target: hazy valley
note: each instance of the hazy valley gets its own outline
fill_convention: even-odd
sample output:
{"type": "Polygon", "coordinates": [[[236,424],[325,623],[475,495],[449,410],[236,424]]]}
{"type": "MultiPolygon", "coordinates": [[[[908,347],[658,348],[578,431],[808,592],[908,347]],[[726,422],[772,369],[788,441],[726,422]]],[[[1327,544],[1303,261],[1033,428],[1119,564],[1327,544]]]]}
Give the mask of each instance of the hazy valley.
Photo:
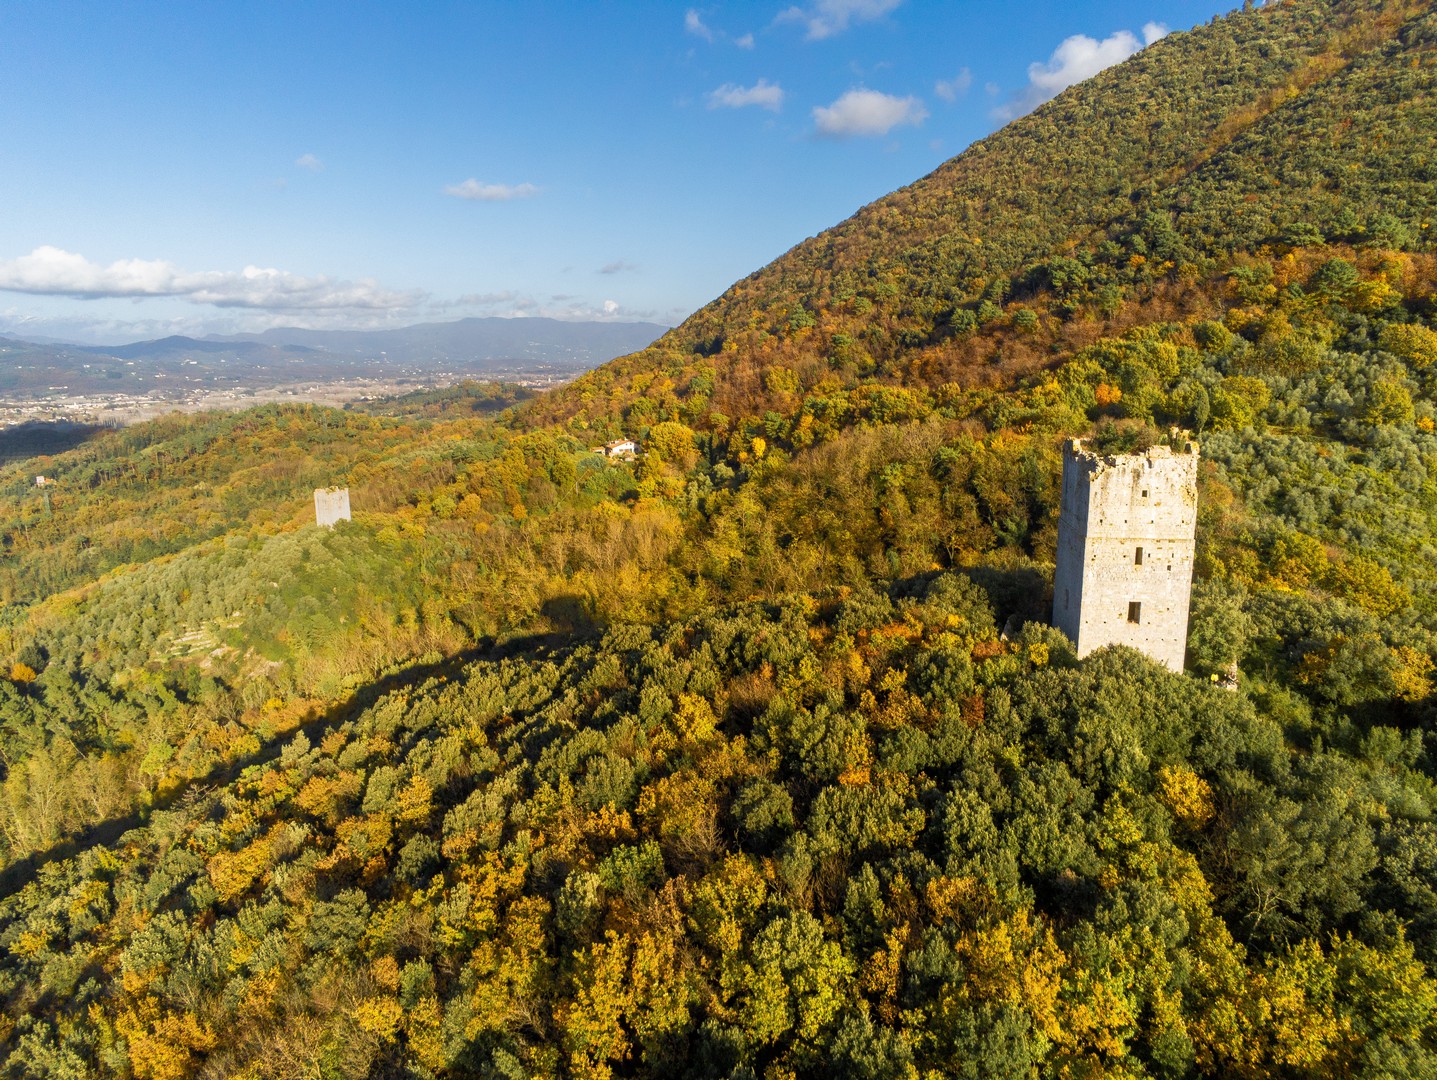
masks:
{"type": "Polygon", "coordinates": [[[261,334],[202,339],[174,337],[115,346],[89,346],[0,338],[0,423],[61,420],[92,424],[128,423],[176,410],[232,409],[270,402],[299,401],[330,405],[455,384],[466,379],[500,380],[533,388],[556,386],[608,360],[648,345],[667,328],[651,323],[586,323],[537,318],[521,319],[471,319],[378,331],[269,330],[261,334]]]}

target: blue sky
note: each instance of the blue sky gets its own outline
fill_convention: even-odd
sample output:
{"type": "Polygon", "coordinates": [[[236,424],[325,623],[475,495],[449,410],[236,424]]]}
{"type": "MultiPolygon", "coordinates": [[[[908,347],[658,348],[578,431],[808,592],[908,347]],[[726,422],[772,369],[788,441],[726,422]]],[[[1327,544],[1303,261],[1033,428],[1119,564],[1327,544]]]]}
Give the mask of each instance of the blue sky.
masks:
{"type": "Polygon", "coordinates": [[[74,3],[12,0],[0,8],[0,125],[6,144],[0,180],[0,332],[106,342],[292,325],[364,328],[489,314],[678,321],[740,278],[873,199],[917,178],[1038,102],[1169,30],[1187,29],[1232,6],[1185,0],[1075,0],[1008,5],[922,0],[825,0],[694,4],[531,2],[479,3],[74,3]]]}

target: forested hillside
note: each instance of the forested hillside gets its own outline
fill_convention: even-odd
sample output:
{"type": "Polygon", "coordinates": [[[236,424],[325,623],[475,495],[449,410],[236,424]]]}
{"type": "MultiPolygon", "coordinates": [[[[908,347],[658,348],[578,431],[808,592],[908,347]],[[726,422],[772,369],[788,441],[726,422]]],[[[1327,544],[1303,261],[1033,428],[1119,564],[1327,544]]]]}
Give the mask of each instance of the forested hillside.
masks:
{"type": "Polygon", "coordinates": [[[432,418],[473,419],[497,412],[528,393],[517,388],[472,383],[447,394],[420,393],[346,412],[306,407],[265,406],[236,413],[172,417],[115,431],[99,431],[77,451],[23,460],[0,470],[0,602],[24,604],[92,579],[124,563],[140,563],[237,530],[266,531],[302,521],[312,489],[352,480],[359,488],[363,509],[386,510],[407,498],[410,490],[397,477],[372,478],[373,465],[408,447],[413,482],[430,483],[435,479],[422,473],[426,445],[475,428],[431,433],[427,427],[401,421],[432,418]],[[52,487],[36,489],[34,476],[45,475],[52,487]]]}
{"type": "Polygon", "coordinates": [[[538,399],[477,385],[344,411],[295,407],[154,422],[0,470],[1,1053],[9,1076],[1165,1076],[1437,1076],[1437,246],[1433,246],[1437,12],[1403,0],[1287,0],[1165,39],[758,271],[650,348],[538,399]],[[1149,446],[1179,426],[1202,444],[1197,571],[1186,675],[1112,649],[1082,660],[1048,627],[1062,440],[1081,434],[1114,451],[1149,446]],[[310,526],[310,488],[348,483],[356,518],[330,532],[310,526]],[[633,463],[592,452],[618,434],[641,442],[633,463]],[[1235,692],[1211,681],[1237,665],[1235,692]]]}
{"type": "Polygon", "coordinates": [[[603,422],[632,407],[642,421],[671,411],[690,424],[714,428],[788,403],[765,376],[777,364],[792,370],[798,396],[828,381],[883,378],[929,389],[1006,383],[1012,374],[1047,365],[1098,327],[1150,322],[1211,308],[1218,277],[1239,257],[1326,242],[1431,252],[1437,163],[1427,134],[1437,123],[1433,91],[1437,20],[1419,0],[1269,3],[1164,39],[984,140],[923,179],[872,204],[737,284],[650,349],[604,367],[535,405],[536,418],[603,422]]]}
{"type": "MultiPolygon", "coordinates": [[[[297,735],[276,761],[44,874],[0,907],[15,1074],[302,1075],[708,1075],[983,1076],[1032,1074],[1417,1075],[1432,1065],[1437,917],[1430,886],[1437,835],[1421,810],[1434,796],[1419,735],[1379,725],[1315,753],[1292,747],[1269,709],[1123,652],[1075,665],[1066,642],[1039,626],[1001,642],[984,591],[961,575],[940,574],[887,594],[728,608],[684,624],[617,628],[590,645],[460,668],[393,694],[314,739],[297,735]]],[[[1274,612],[1271,631],[1315,610],[1274,612]]]]}

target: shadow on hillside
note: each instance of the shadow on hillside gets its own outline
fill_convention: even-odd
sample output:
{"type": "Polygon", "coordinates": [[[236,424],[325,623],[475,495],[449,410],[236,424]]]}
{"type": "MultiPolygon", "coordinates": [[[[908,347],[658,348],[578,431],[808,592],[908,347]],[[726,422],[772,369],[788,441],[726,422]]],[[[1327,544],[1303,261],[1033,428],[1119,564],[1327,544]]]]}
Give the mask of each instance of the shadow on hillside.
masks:
{"type": "MultiPolygon", "coordinates": [[[[74,856],[93,846],[116,844],[130,831],[146,824],[155,813],[198,804],[210,793],[235,781],[246,769],[274,761],[297,734],[303,732],[312,744],[319,742],[328,730],[358,716],[390,693],[436,679],[457,680],[466,666],[477,661],[499,661],[521,655],[539,660],[559,649],[572,647],[602,632],[603,628],[580,597],[563,596],[546,603],[543,614],[563,631],[498,640],[486,639],[474,647],[437,662],[416,664],[385,675],[249,756],[192,779],[149,808],[101,822],[70,839],[27,857],[0,871],[0,899],[28,884],[45,865],[74,856]]],[[[967,576],[987,594],[1000,627],[1011,621],[1015,626],[1028,621],[1046,622],[1051,605],[1049,579],[1037,569],[1025,567],[1009,569],[978,567],[952,571],[967,576]]],[[[892,584],[894,590],[920,595],[934,574],[929,572],[892,584]]]]}
{"type": "Polygon", "coordinates": [[[575,594],[565,594],[545,600],[541,607],[541,614],[554,626],[572,634],[581,635],[591,634],[600,630],[600,625],[594,616],[588,598],[575,594]]]}
{"type": "Polygon", "coordinates": [[[270,742],[255,753],[190,780],[151,807],[101,822],[76,836],[33,854],[0,871],[0,899],[6,898],[32,881],[45,865],[75,856],[90,847],[115,845],[131,830],[144,826],[155,813],[198,803],[214,790],[234,782],[246,769],[271,763],[296,736],[303,732],[312,744],[317,743],[329,729],[354,718],[394,691],[414,687],[432,679],[456,680],[467,665],[480,660],[499,661],[522,654],[539,659],[561,647],[577,644],[579,638],[565,634],[547,634],[518,637],[496,642],[491,639],[439,662],[416,664],[380,678],[305,723],[270,742]]]}
{"type": "Polygon", "coordinates": [[[996,624],[1000,629],[1010,624],[1014,629],[1028,622],[1048,623],[1050,614],[1052,594],[1051,575],[1035,567],[1002,568],[979,566],[941,571],[928,571],[895,581],[890,585],[890,596],[923,596],[933,580],[945,573],[966,577],[985,593],[993,610],[996,624]]]}
{"type": "Polygon", "coordinates": [[[1048,623],[1051,612],[1051,579],[1036,568],[1028,567],[1002,569],[981,566],[955,571],[965,575],[986,592],[994,610],[997,624],[1002,628],[1008,620],[1015,620],[1015,625],[1031,622],[1048,623]]]}
{"type": "Polygon", "coordinates": [[[75,448],[112,429],[103,425],[83,424],[66,421],[28,421],[20,424],[0,429],[0,464],[6,464],[38,456],[59,454],[75,448]]]}

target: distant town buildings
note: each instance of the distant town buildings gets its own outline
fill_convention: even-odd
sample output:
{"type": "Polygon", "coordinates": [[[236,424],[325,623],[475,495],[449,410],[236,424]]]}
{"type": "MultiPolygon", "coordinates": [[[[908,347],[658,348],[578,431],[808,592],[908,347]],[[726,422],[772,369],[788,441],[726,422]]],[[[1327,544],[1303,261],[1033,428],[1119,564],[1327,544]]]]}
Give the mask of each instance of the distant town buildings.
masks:
{"type": "Polygon", "coordinates": [[[316,521],[319,526],[332,528],[338,521],[351,521],[351,513],[348,487],[340,488],[314,489],[316,521]]]}
{"type": "Polygon", "coordinates": [[[1135,455],[1103,455],[1085,450],[1076,438],[1065,449],[1054,588],[1053,624],[1074,642],[1080,657],[1109,644],[1129,645],[1180,673],[1184,667],[1195,544],[1197,445],[1175,439],[1176,447],[1159,446],[1135,455]]]}

